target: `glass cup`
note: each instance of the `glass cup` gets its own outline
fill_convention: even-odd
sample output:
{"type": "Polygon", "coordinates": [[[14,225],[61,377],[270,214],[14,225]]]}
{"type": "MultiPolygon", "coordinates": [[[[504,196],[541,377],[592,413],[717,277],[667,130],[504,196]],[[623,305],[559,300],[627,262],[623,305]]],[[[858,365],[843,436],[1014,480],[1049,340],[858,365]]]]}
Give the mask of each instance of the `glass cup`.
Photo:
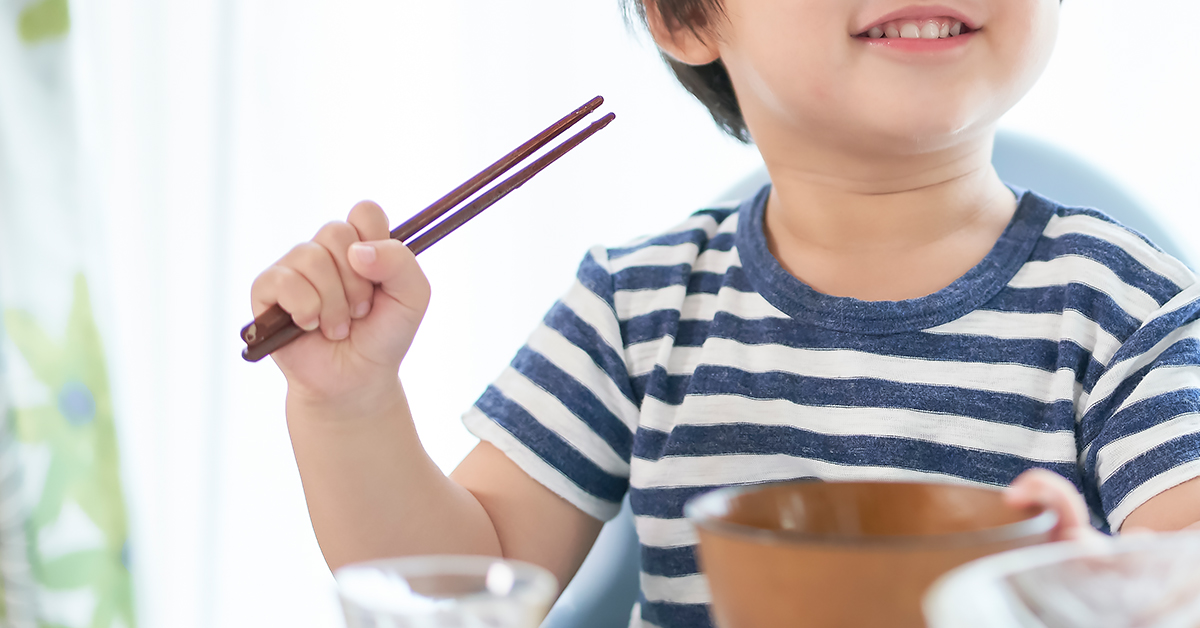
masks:
{"type": "Polygon", "coordinates": [[[552,604],[557,590],[556,578],[544,569],[528,563],[481,556],[448,556],[420,556],[372,561],[348,565],[337,570],[335,576],[348,628],[537,628],[552,604]]]}
{"type": "Polygon", "coordinates": [[[1120,628],[1195,628],[1200,625],[1200,533],[1181,533],[1140,535],[1059,543],[1018,550],[979,560],[947,574],[931,589],[923,604],[930,628],[1120,628]]]}

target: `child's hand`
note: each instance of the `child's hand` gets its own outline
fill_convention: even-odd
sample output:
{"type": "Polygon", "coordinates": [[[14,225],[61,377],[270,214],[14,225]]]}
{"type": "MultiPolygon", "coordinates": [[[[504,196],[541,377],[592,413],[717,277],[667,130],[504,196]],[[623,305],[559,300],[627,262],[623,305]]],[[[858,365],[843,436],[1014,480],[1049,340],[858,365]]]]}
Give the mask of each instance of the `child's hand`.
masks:
{"type": "Polygon", "coordinates": [[[1006,491],[1005,499],[1009,505],[1019,508],[1040,506],[1057,512],[1059,521],[1052,533],[1052,541],[1097,539],[1105,536],[1091,525],[1086,503],[1073,484],[1065,478],[1051,471],[1044,469],[1030,469],[1017,477],[1006,491]]]}
{"type": "Polygon", "coordinates": [[[388,219],[378,205],[364,200],[353,208],[346,222],[327,223],[311,241],[299,245],[257,277],[252,288],[252,305],[256,317],[276,302],[295,319],[297,325],[310,332],[271,355],[289,381],[289,394],[298,393],[322,402],[373,385],[395,385],[399,365],[410,346],[429,301],[430,288],[412,253],[403,243],[389,239],[388,219]]]}

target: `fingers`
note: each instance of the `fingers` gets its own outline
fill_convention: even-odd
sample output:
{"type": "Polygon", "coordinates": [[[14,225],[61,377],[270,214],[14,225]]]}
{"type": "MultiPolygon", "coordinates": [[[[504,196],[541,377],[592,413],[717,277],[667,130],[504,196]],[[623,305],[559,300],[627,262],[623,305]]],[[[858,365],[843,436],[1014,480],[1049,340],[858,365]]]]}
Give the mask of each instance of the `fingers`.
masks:
{"type": "Polygon", "coordinates": [[[428,304],[430,292],[429,284],[418,266],[414,255],[402,242],[387,240],[356,243],[350,247],[348,256],[354,271],[378,285],[383,293],[402,306],[420,315],[428,304]]]}
{"type": "Polygon", "coordinates": [[[315,320],[311,316],[315,305],[306,299],[297,306],[302,309],[294,310],[290,308],[291,293],[286,291],[279,294],[281,307],[290,313],[299,325],[309,331],[319,326],[326,337],[332,340],[340,340],[349,336],[350,308],[337,264],[333,254],[317,241],[302,243],[291,250],[277,265],[282,266],[303,277],[318,296],[315,320]],[[305,328],[304,322],[311,326],[305,328]]]}
{"type": "Polygon", "coordinates": [[[1044,469],[1030,469],[1016,478],[1006,492],[1005,499],[1010,506],[1024,508],[1039,506],[1055,512],[1059,518],[1055,540],[1077,539],[1100,534],[1091,525],[1087,508],[1083,498],[1072,483],[1065,478],[1051,471],[1044,469]]]}
{"type": "Polygon", "coordinates": [[[310,331],[319,327],[329,340],[341,340],[349,335],[351,320],[367,316],[370,312],[375,289],[372,281],[355,272],[347,257],[350,246],[365,238],[388,238],[388,219],[376,203],[365,201],[355,206],[350,213],[349,222],[332,222],[321,228],[312,241],[298,245],[257,278],[252,289],[252,301],[256,317],[275,303],[288,312],[301,328],[310,331]]]}
{"type": "Polygon", "coordinates": [[[356,319],[364,317],[369,313],[374,287],[371,281],[354,272],[347,258],[349,247],[361,239],[359,232],[353,225],[343,222],[331,222],[323,227],[314,238],[313,242],[322,246],[332,259],[340,279],[342,292],[350,317],[356,319]]]}
{"type": "Polygon", "coordinates": [[[319,327],[321,304],[320,295],[313,285],[302,275],[293,269],[277,263],[269,268],[257,277],[252,287],[252,301],[254,312],[256,318],[276,303],[292,316],[293,321],[304,330],[311,331],[319,327]]]}
{"type": "Polygon", "coordinates": [[[388,239],[390,234],[388,218],[377,204],[371,201],[362,201],[353,207],[348,217],[347,222],[356,229],[359,235],[359,240],[364,241],[383,240],[388,239]]]}

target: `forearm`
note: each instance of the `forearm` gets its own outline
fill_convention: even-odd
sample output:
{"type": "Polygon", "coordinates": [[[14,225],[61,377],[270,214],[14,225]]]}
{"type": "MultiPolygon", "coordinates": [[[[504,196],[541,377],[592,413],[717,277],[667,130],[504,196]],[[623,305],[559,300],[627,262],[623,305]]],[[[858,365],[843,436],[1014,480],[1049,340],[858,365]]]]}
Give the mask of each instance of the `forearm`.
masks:
{"type": "Polygon", "coordinates": [[[357,398],[348,402],[314,401],[290,390],[287,405],[288,425],[314,529],[327,562],[332,570],[349,562],[382,557],[440,553],[500,555],[500,543],[489,516],[472,494],[445,476],[430,459],[418,439],[402,388],[398,381],[392,386],[384,386],[376,395],[357,391],[357,398]]]}

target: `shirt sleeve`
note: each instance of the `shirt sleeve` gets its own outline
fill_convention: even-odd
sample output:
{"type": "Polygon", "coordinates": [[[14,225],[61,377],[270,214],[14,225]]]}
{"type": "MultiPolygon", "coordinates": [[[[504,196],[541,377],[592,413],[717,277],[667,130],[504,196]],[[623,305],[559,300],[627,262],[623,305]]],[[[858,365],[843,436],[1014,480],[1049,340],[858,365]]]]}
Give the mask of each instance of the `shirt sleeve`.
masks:
{"type": "Polygon", "coordinates": [[[1117,531],[1129,514],[1151,498],[1186,481],[1200,477],[1200,290],[1194,285],[1184,290],[1155,313],[1123,344],[1093,388],[1079,424],[1085,494],[1092,508],[1104,515],[1111,531],[1117,531]]]}
{"type": "Polygon", "coordinates": [[[625,360],[621,330],[614,307],[612,278],[605,249],[595,248],[586,255],[568,292],[553,306],[512,361],[463,417],[464,425],[475,435],[497,447],[534,479],[596,519],[607,520],[616,515],[628,486],[633,438],[639,414],[625,360]]]}

